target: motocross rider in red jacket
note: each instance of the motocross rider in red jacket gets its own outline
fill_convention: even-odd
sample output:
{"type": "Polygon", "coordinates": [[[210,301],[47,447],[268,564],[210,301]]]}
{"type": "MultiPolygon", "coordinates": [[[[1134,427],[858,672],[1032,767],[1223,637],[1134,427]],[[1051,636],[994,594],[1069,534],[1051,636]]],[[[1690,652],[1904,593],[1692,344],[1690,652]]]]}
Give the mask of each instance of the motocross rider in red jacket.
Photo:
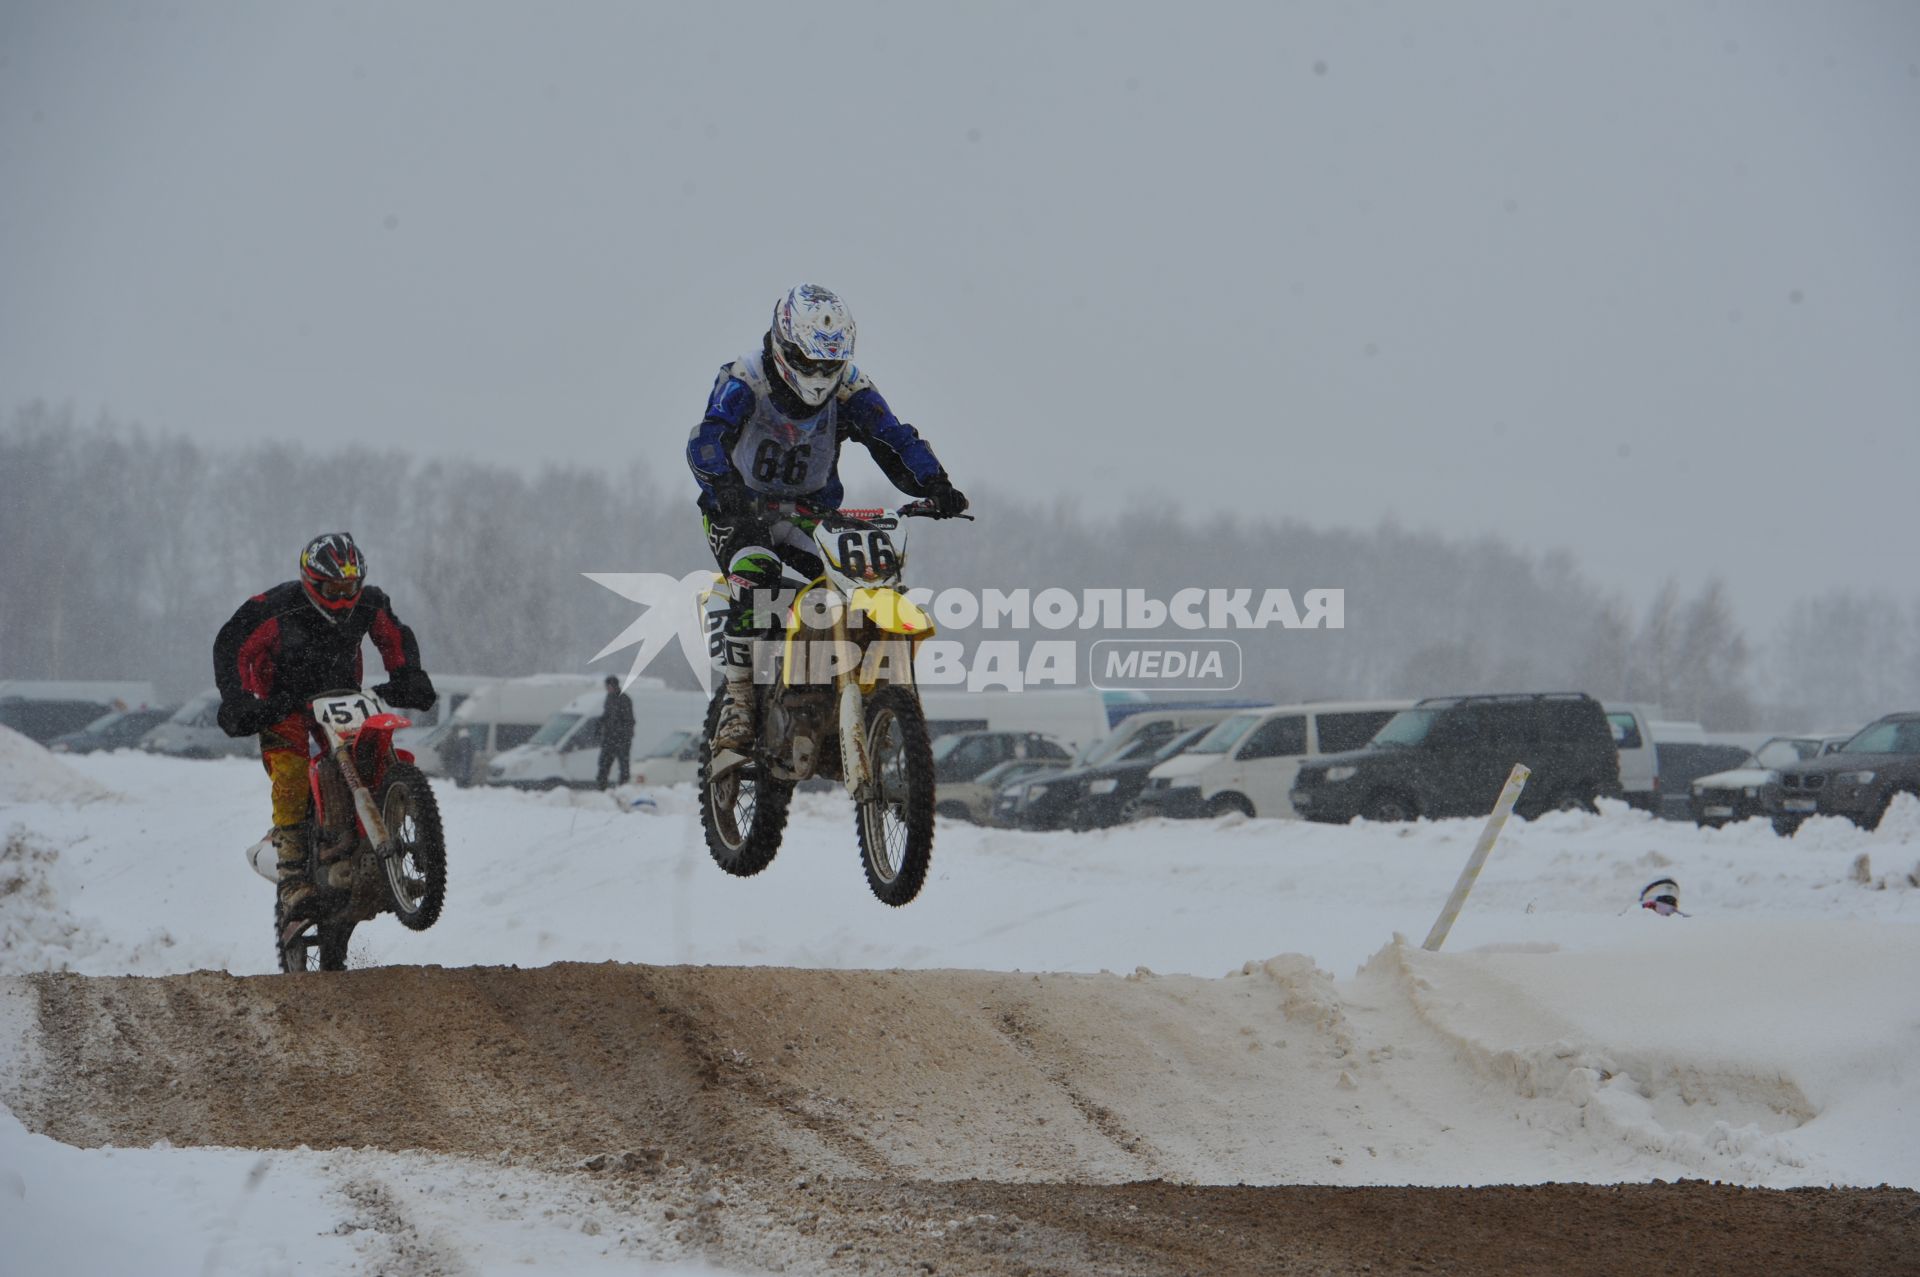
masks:
{"type": "Polygon", "coordinates": [[[221,627],[214,644],[214,673],[222,701],[217,721],[231,737],[258,735],[262,761],[271,781],[273,828],[281,904],[287,918],[299,917],[316,895],[306,871],[307,823],[311,809],[307,770],[311,719],[308,702],[320,693],[362,686],[361,640],[370,637],[383,660],[390,681],[371,689],[390,706],[431,710],[437,695],[421,663],[415,635],[395,617],[385,592],[366,585],[366,560],[349,533],[330,533],[311,540],[299,557],[299,577],[252,597],[221,627]]]}

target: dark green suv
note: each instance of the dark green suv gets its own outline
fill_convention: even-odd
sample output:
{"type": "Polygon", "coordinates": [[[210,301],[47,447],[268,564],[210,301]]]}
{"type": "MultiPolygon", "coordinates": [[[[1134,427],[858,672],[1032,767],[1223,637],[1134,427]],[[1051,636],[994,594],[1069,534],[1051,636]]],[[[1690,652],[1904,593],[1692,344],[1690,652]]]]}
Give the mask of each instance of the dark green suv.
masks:
{"type": "Polygon", "coordinates": [[[1598,796],[1621,797],[1617,748],[1602,705],[1584,693],[1523,693],[1429,698],[1393,717],[1362,750],[1320,757],[1301,767],[1290,798],[1300,816],[1341,824],[1358,816],[1380,821],[1482,815],[1490,812],[1514,764],[1526,762],[1532,773],[1516,810],[1527,818],[1555,808],[1591,808],[1598,796]]]}

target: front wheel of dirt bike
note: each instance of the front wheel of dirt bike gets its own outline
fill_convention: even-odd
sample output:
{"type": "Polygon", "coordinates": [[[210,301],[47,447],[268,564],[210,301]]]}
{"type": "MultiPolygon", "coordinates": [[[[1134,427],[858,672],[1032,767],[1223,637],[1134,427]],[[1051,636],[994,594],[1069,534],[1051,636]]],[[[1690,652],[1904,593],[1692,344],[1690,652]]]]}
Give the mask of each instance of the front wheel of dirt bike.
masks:
{"type": "Polygon", "coordinates": [[[865,873],[872,892],[885,904],[897,907],[911,902],[922,888],[929,869],[934,835],[935,791],[931,745],[921,706],[912,687],[886,686],[868,698],[866,710],[868,764],[873,780],[872,797],[859,803],[856,822],[865,873]]]}
{"type": "Polygon", "coordinates": [[[345,970],[350,937],[354,927],[354,922],[310,924],[291,935],[287,935],[280,909],[275,910],[275,931],[281,972],[296,973],[345,970]]]}
{"type": "Polygon", "coordinates": [[[701,802],[701,823],[710,855],[723,871],[746,878],[762,871],[772,862],[781,844],[794,784],[767,777],[760,761],[749,761],[716,780],[712,777],[713,753],[711,743],[726,695],[724,687],[717,690],[709,706],[699,751],[698,786],[701,802]]]}
{"type": "Polygon", "coordinates": [[[447,857],[437,802],[426,777],[414,766],[396,761],[390,764],[376,800],[396,853],[383,861],[391,906],[402,925],[417,932],[433,926],[444,906],[447,878],[447,857]]]}

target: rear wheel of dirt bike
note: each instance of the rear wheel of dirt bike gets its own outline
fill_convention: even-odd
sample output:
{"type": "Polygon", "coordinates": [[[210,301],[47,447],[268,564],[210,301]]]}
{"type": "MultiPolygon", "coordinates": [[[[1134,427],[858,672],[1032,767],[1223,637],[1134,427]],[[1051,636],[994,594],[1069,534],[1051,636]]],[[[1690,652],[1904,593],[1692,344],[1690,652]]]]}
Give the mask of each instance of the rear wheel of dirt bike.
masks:
{"type": "Polygon", "coordinates": [[[281,972],[295,973],[345,970],[350,939],[354,926],[353,922],[310,924],[291,936],[285,936],[281,911],[275,907],[275,931],[281,972]]]}
{"type": "Polygon", "coordinates": [[[392,762],[376,800],[397,854],[383,862],[391,905],[402,926],[418,931],[432,927],[443,909],[447,878],[447,858],[437,802],[426,777],[414,765],[392,762]]]}
{"type": "Polygon", "coordinates": [[[759,873],[771,863],[780,847],[794,786],[792,782],[767,777],[760,762],[748,762],[715,781],[712,777],[712,739],[727,692],[721,687],[710,702],[699,752],[698,788],[701,800],[701,823],[711,857],[728,874],[745,877],[759,873]]]}
{"type": "Polygon", "coordinates": [[[875,897],[895,908],[911,902],[921,889],[929,869],[934,836],[935,790],[930,741],[920,703],[912,687],[890,686],[878,689],[866,702],[866,752],[874,789],[873,798],[858,804],[856,823],[865,874],[875,897]]]}

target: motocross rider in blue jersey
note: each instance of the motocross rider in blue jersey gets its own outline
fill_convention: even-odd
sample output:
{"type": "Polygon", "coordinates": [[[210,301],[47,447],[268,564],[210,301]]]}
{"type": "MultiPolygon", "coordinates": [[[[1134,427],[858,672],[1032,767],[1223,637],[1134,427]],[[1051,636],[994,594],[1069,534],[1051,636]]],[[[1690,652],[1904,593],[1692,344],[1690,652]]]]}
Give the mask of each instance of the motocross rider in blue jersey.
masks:
{"type": "Polygon", "coordinates": [[[938,517],[961,515],[969,505],[914,428],[898,419],[870,380],[852,364],[856,324],[841,298],[823,287],[803,283],[780,298],[759,348],[720,369],[702,420],[689,436],[688,460],[697,482],[709,546],[735,590],[715,657],[726,691],[712,741],[714,748],[747,749],[752,739],[751,641],[768,633],[776,618],[755,616],[752,592],[779,589],[783,561],[810,579],[823,569],[809,538],[812,522],[778,506],[835,509],[844,493],[836,470],[841,444],[849,439],[864,445],[892,483],[912,496],[930,500],[938,517]]]}

